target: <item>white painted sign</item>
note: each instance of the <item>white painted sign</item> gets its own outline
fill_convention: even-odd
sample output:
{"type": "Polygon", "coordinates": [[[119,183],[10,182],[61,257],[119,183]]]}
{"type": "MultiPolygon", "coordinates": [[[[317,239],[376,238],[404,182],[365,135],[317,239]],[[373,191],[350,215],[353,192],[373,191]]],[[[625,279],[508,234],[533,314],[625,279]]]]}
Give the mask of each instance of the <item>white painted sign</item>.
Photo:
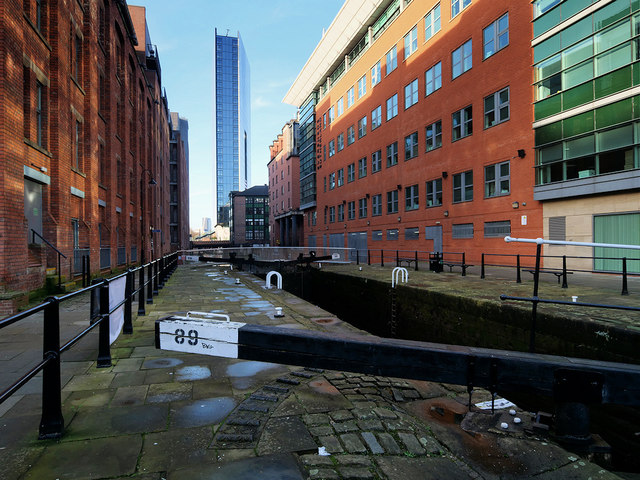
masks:
{"type": "Polygon", "coordinates": [[[245,323],[188,317],[180,317],[174,316],[166,319],[158,320],[160,348],[166,350],[194,353],[230,358],[238,358],[238,331],[245,323]]]}
{"type": "MultiPolygon", "coordinates": [[[[109,307],[110,311],[118,304],[124,301],[126,285],[126,277],[124,276],[110,282],[109,283],[109,307]]],[[[111,314],[109,320],[110,340],[110,344],[113,344],[118,337],[122,328],[124,321],[124,305],[122,305],[111,314]]]]}
{"type": "Polygon", "coordinates": [[[332,255],[332,259],[335,260],[339,260],[340,258],[340,254],[336,253],[333,253],[332,255]]]}
{"type": "Polygon", "coordinates": [[[186,261],[199,261],[199,257],[198,256],[186,255],[185,257],[186,261]]]}
{"type": "Polygon", "coordinates": [[[522,215],[521,218],[521,224],[522,226],[526,226],[527,224],[527,215],[522,215]]]}

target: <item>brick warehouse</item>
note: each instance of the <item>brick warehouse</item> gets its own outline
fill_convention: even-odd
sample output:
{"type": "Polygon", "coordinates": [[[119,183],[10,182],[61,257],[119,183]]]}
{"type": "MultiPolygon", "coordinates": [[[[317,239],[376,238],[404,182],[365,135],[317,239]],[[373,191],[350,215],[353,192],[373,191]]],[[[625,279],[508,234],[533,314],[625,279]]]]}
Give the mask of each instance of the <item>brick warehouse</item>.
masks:
{"type": "Polygon", "coordinates": [[[522,253],[527,247],[505,246],[503,236],[542,237],[542,206],[533,197],[535,155],[532,125],[532,8],[529,2],[474,0],[419,1],[403,0],[347,0],[285,97],[285,102],[300,107],[301,200],[305,215],[305,243],[311,247],[325,245],[375,249],[466,252],[468,261],[477,262],[481,253],[522,253]],[[308,157],[315,161],[315,174],[308,157]]]}
{"type": "Polygon", "coordinates": [[[169,167],[170,117],[166,96],[162,89],[159,58],[149,36],[143,7],[128,7],[125,0],[64,0],[55,2],[38,0],[5,0],[1,5],[0,119],[0,151],[2,196],[0,202],[0,291],[4,313],[9,313],[25,300],[27,292],[44,286],[46,270],[57,266],[58,256],[50,244],[67,257],[61,259],[61,272],[66,280],[80,272],[82,255],[89,255],[91,272],[96,273],[159,256],[170,251],[169,220],[169,167]]]}

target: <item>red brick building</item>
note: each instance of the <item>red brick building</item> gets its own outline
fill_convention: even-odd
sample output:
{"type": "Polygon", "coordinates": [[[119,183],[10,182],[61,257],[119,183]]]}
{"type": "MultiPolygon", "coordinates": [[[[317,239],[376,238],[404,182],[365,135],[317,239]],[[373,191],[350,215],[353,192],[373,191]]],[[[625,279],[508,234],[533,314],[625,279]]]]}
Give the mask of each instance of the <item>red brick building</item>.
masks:
{"type": "Polygon", "coordinates": [[[315,102],[315,150],[316,202],[306,202],[305,245],[376,249],[466,252],[468,261],[477,262],[481,253],[517,253],[525,247],[504,244],[503,236],[532,237],[543,236],[541,203],[533,200],[534,172],[534,141],[532,129],[532,8],[529,2],[511,2],[507,0],[377,1],[347,0],[284,99],[303,110],[315,102]]]}
{"type": "Polygon", "coordinates": [[[57,267],[57,250],[67,257],[61,259],[61,273],[66,280],[80,272],[82,255],[90,255],[91,272],[105,271],[169,252],[169,109],[162,89],[160,63],[146,25],[144,8],[127,6],[125,1],[98,0],[46,2],[31,0],[5,0],[0,18],[2,33],[0,72],[0,190],[0,291],[4,314],[26,298],[24,293],[44,285],[46,268],[57,267]]]}
{"type": "Polygon", "coordinates": [[[271,160],[268,164],[269,180],[269,195],[271,235],[271,246],[303,246],[304,236],[303,227],[304,227],[302,211],[300,209],[300,171],[298,146],[299,126],[298,121],[292,120],[285,124],[281,133],[269,148],[271,160]]]}

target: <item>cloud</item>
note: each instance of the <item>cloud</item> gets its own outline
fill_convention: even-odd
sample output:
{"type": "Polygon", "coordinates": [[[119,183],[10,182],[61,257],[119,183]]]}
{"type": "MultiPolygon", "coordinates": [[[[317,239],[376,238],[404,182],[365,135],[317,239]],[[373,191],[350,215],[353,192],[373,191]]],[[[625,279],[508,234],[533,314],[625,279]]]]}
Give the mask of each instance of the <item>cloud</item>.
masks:
{"type": "Polygon", "coordinates": [[[267,108],[273,106],[273,102],[266,99],[260,96],[258,96],[253,100],[252,105],[253,108],[258,109],[267,108]]]}

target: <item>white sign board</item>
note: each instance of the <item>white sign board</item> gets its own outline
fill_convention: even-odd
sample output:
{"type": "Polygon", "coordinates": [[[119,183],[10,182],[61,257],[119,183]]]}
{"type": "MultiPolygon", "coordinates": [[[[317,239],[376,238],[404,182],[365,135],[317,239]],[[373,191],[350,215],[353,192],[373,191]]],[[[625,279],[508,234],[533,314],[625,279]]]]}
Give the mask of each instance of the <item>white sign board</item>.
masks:
{"type": "Polygon", "coordinates": [[[246,324],[237,322],[232,322],[174,316],[166,319],[158,320],[160,349],[209,355],[230,358],[238,358],[238,330],[246,324]]]}

